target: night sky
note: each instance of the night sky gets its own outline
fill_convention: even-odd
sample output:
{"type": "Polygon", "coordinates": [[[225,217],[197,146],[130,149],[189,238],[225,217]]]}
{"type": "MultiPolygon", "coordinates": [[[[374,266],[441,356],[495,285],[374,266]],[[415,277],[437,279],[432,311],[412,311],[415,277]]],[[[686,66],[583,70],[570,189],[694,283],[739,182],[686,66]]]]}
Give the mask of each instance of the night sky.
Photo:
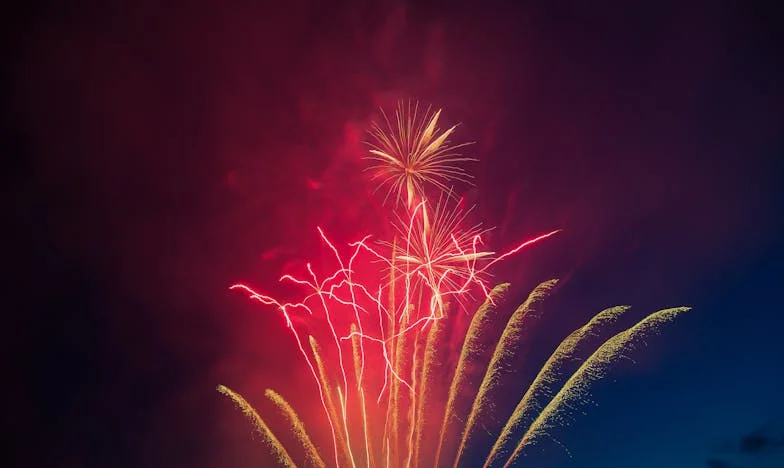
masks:
{"type": "Polygon", "coordinates": [[[772,2],[723,1],[587,2],[456,2],[250,2],[138,2],[19,2],[3,20],[2,117],[3,289],[4,447],[14,466],[71,467],[268,467],[269,457],[241,416],[214,388],[223,383],[260,402],[263,389],[274,386],[306,414],[313,397],[296,391],[311,384],[280,316],[226,289],[240,279],[270,290],[281,272],[323,255],[314,226],[323,225],[339,243],[357,239],[383,222],[363,172],[363,133],[375,110],[412,97],[443,108],[447,122],[461,122],[456,138],[474,142],[476,187],[460,187],[486,224],[498,226],[487,241],[500,249],[556,227],[563,233],[506,263],[495,276],[513,283],[510,301],[519,301],[540,281],[559,276],[564,283],[549,303],[536,344],[543,358],[563,337],[605,306],[632,304],[636,318],[664,307],[688,305],[694,309],[653,337],[593,388],[593,405],[528,452],[524,467],[703,468],[784,467],[784,294],[784,247],[781,228],[784,137],[783,61],[774,44],[784,42],[772,2]]]}

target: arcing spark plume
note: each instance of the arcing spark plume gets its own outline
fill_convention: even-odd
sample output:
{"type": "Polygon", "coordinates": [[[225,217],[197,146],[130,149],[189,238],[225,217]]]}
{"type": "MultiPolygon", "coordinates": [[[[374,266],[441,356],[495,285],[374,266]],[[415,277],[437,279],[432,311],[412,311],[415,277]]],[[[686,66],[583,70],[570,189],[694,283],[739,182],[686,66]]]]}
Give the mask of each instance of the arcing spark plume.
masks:
{"type": "Polygon", "coordinates": [[[305,454],[309,465],[321,467],[325,467],[326,465],[318,453],[318,451],[306,431],[303,423],[295,411],[284,398],[272,389],[266,389],[265,394],[279,409],[281,413],[286,419],[300,445],[299,449],[305,454]]]}
{"type": "MultiPolygon", "coordinates": [[[[336,263],[335,271],[321,278],[308,263],[306,279],[285,275],[280,280],[300,286],[306,291],[300,302],[283,302],[239,283],[231,288],[249,293],[251,298],[280,311],[311,373],[329,429],[331,460],[317,447],[326,438],[312,439],[303,421],[281,395],[269,389],[266,393],[287,421],[295,444],[309,466],[435,466],[458,466],[470,452],[475,455],[478,427],[491,431],[492,422],[487,413],[512,362],[522,358],[520,350],[530,334],[532,321],[541,314],[541,303],[557,284],[555,279],[540,284],[510,316],[501,300],[509,289],[508,283],[489,288],[490,267],[529,246],[554,235],[558,230],[537,236],[501,254],[482,248],[483,229],[478,225],[464,227],[469,213],[449,205],[455,199],[451,181],[468,181],[469,175],[456,164],[469,160],[455,152],[466,145],[449,146],[455,127],[442,131],[438,126],[441,111],[420,110],[418,103],[399,104],[393,124],[382,111],[383,123],[372,125],[370,157],[374,176],[397,202],[395,234],[391,240],[364,238],[348,245],[347,253],[330,241],[323,228],[317,232],[336,263]],[[481,294],[485,302],[476,310],[463,337],[455,319],[468,312],[472,292],[481,294]],[[312,324],[308,334],[297,329],[291,314],[300,314],[312,324]],[[381,262],[383,266],[376,275],[360,275],[361,266],[381,262]],[[440,191],[437,203],[432,206],[426,187],[440,191]],[[448,344],[456,339],[458,347],[455,365],[448,344]],[[498,338],[497,325],[505,316],[509,318],[498,338]]],[[[606,341],[571,375],[566,375],[565,364],[578,359],[587,340],[613,324],[627,308],[619,307],[600,312],[588,323],[568,336],[556,349],[524,392],[484,459],[484,467],[515,464],[523,450],[557,424],[585,396],[589,383],[605,374],[610,364],[644,335],[687,309],[683,308],[658,311],[606,341]]],[[[221,385],[218,390],[231,398],[251,420],[281,465],[295,466],[290,453],[252,407],[238,394],[221,385]]]]}
{"type": "MultiPolygon", "coordinates": [[[[586,338],[594,337],[600,329],[615,322],[628,307],[615,307],[599,313],[584,326],[576,330],[559,345],[530,385],[499,435],[484,462],[484,466],[511,466],[519,457],[525,447],[533,443],[550,429],[559,425],[559,420],[584,398],[591,382],[605,375],[611,363],[645,336],[689,308],[668,309],[651,314],[630,328],[618,333],[604,343],[563,383],[555,394],[549,391],[556,382],[565,362],[577,358],[575,352],[586,338]],[[516,436],[519,441],[510,455],[504,448],[514,441],[516,436]],[[523,430],[521,437],[513,434],[523,430]]],[[[471,369],[478,365],[482,351],[482,333],[490,330],[496,310],[489,299],[476,314],[462,344],[460,356],[450,390],[450,399],[446,409],[442,414],[444,423],[452,421],[452,425],[461,419],[453,403],[458,394],[469,395],[471,391],[467,380],[471,369]]],[[[496,364],[507,349],[503,337],[514,337],[520,330],[520,325],[525,314],[521,312],[510,319],[494,352],[490,364],[486,366],[480,391],[476,394],[468,421],[475,420],[481,416],[483,405],[477,403],[487,396],[492,389],[489,383],[500,376],[496,364]]],[[[421,444],[422,430],[414,428],[417,443],[407,452],[400,463],[389,463],[390,457],[394,457],[394,451],[389,448],[390,434],[379,440],[383,446],[378,459],[388,461],[367,466],[410,466],[409,460],[417,461],[412,466],[441,466],[443,461],[426,457],[421,444]]],[[[548,281],[539,286],[516,311],[529,311],[534,302],[541,300],[549,289],[554,285],[554,281],[548,281]]],[[[432,372],[434,364],[426,362],[420,373],[422,380],[419,387],[428,389],[421,392],[420,399],[438,387],[430,374],[425,370],[432,372]]],[[[284,449],[269,429],[264,424],[264,439],[276,455],[284,449]]],[[[426,419],[438,415],[419,409],[417,423],[425,424],[426,419]]],[[[425,353],[438,353],[438,347],[434,346],[430,336],[442,336],[443,331],[437,330],[427,338],[431,346],[425,353]]],[[[500,303],[500,293],[507,289],[509,285],[501,285],[493,290],[495,303],[500,303]]],[[[470,429],[467,424],[457,428],[465,439],[470,429]]],[[[444,432],[442,428],[438,446],[440,451],[444,432]]],[[[243,411],[254,411],[244,402],[243,411]]],[[[459,451],[453,455],[457,467],[459,451]]],[[[401,431],[397,436],[404,437],[409,431],[401,431]]],[[[444,324],[444,319],[433,322],[437,325],[444,324]]],[[[427,408],[423,399],[418,407],[427,408]]],[[[257,414],[253,421],[261,421],[257,414]]]]}
{"type": "Polygon", "coordinates": [[[605,375],[609,366],[625,350],[633,346],[646,334],[657,329],[662,324],[671,321],[678,315],[688,310],[687,306],[657,311],[648,316],[630,328],[619,333],[608,340],[597,349],[569,379],[541,412],[527,430],[504,466],[509,467],[521,453],[524,447],[532,443],[536,438],[546,434],[547,430],[555,426],[559,415],[587,393],[589,384],[605,375]]]}
{"type": "Polygon", "coordinates": [[[415,429],[413,454],[414,460],[413,462],[414,466],[419,466],[419,460],[421,456],[425,426],[431,418],[425,410],[428,402],[432,397],[432,386],[428,385],[434,377],[437,366],[441,364],[441,361],[444,357],[443,347],[439,345],[444,338],[446,325],[446,320],[436,320],[432,325],[428,333],[427,339],[424,351],[424,360],[420,377],[420,384],[418,388],[419,396],[415,429]]]}
{"type": "Polygon", "coordinates": [[[455,468],[463,454],[473,429],[477,422],[478,416],[489,405],[488,396],[502,376],[501,361],[513,354],[515,349],[519,348],[520,340],[524,338],[524,334],[531,320],[536,314],[541,302],[557,284],[557,280],[551,280],[541,284],[532,292],[527,300],[517,309],[509,320],[495,348],[473,403],[467,420],[462,430],[462,435],[454,463],[455,468]]]}
{"type": "Polygon", "coordinates": [[[341,456],[346,460],[351,460],[350,445],[342,429],[348,430],[348,427],[341,427],[341,421],[345,421],[341,418],[336,405],[334,395],[323,359],[322,359],[318,344],[313,336],[309,336],[309,341],[313,356],[318,370],[319,388],[323,391],[325,403],[325,408],[334,433],[333,439],[338,440],[335,444],[336,462],[341,456]]]}
{"type": "Polygon", "coordinates": [[[286,467],[294,467],[296,466],[289,454],[277,438],[258,414],[248,402],[243,397],[226,387],[221,385],[217,388],[219,392],[229,397],[253,424],[256,430],[265,442],[270,448],[280,464],[286,467]]]}
{"type": "Polygon", "coordinates": [[[482,349],[480,344],[483,340],[483,334],[490,333],[493,329],[495,316],[498,311],[494,304],[509,288],[509,284],[502,284],[495,287],[485,302],[474,315],[467,332],[460,354],[452,382],[449,388],[446,406],[439,432],[435,455],[434,465],[438,467],[440,459],[447,428],[456,417],[455,409],[456,401],[459,393],[464,387],[469,376],[467,371],[472,361],[476,361],[481,353],[482,349]]]}
{"type": "Polygon", "coordinates": [[[552,386],[556,383],[563,366],[568,361],[575,358],[575,352],[584,339],[594,336],[601,329],[613,323],[626,311],[629,307],[614,307],[601,312],[594,317],[584,326],[576,330],[565,339],[561,343],[542,367],[528,388],[500,433],[485,462],[485,467],[491,466],[503,453],[503,449],[513,439],[515,431],[519,430],[527,419],[542,409],[539,405],[537,398],[541,399],[547,391],[552,391],[552,386]]]}

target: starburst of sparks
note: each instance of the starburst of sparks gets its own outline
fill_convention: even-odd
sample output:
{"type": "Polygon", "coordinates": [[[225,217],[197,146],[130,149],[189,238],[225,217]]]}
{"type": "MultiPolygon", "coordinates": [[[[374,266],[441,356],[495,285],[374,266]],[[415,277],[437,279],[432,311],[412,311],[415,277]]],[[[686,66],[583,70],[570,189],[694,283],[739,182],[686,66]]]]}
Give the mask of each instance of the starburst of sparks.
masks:
{"type": "MultiPolygon", "coordinates": [[[[467,222],[471,212],[450,204],[457,198],[448,183],[469,178],[456,164],[467,160],[454,152],[464,145],[448,146],[454,127],[442,132],[437,126],[441,110],[420,112],[418,103],[399,104],[393,126],[382,112],[385,126],[374,124],[370,130],[377,143],[370,148],[376,175],[398,201],[406,201],[401,211],[395,212],[395,233],[391,240],[365,236],[343,248],[335,245],[320,226],[316,229],[336,268],[322,276],[308,263],[306,277],[282,276],[281,281],[300,286],[305,292],[299,301],[285,302],[243,283],[230,287],[280,312],[313,379],[330,430],[331,462],[335,466],[458,466],[472,440],[479,419],[492,406],[489,402],[500,378],[524,340],[543,298],[555,287],[557,280],[543,282],[510,317],[494,347],[471,408],[461,424],[456,424],[457,396],[471,394],[468,371],[477,361],[498,321],[500,300],[509,285],[490,287],[491,267],[526,248],[560,232],[555,229],[525,241],[502,253],[486,249],[482,237],[490,230],[467,222]],[[438,388],[439,365],[445,358],[448,320],[456,310],[466,312],[473,293],[480,293],[484,303],[472,316],[451,378],[445,405],[442,409],[434,396],[438,388]],[[296,313],[313,324],[313,335],[303,336],[292,317],[296,313]],[[432,206],[424,190],[429,183],[439,190],[438,202],[432,206]],[[380,263],[385,267],[368,276],[362,267],[380,263]],[[453,436],[459,440],[453,453],[447,451],[453,436]],[[440,430],[426,431],[436,423],[440,430]]],[[[486,457],[484,466],[509,466],[518,460],[523,449],[544,435],[586,397],[587,384],[603,375],[609,364],[648,333],[687,309],[682,308],[659,311],[605,341],[575,373],[564,373],[564,363],[575,360],[575,351],[585,336],[595,336],[603,327],[615,321],[626,308],[614,308],[602,312],[563,341],[522,396],[486,457]]],[[[300,452],[290,451],[242,396],[222,386],[218,389],[243,409],[282,466],[295,466],[296,453],[310,466],[327,466],[326,459],[309,436],[301,419],[281,395],[268,389],[267,395],[290,423],[300,452]]]]}
{"type": "Polygon", "coordinates": [[[400,102],[391,120],[382,109],[380,123],[371,123],[368,159],[373,162],[368,169],[373,172],[373,179],[379,182],[377,189],[386,188],[385,202],[391,197],[397,202],[405,201],[407,207],[411,208],[417,200],[426,198],[426,187],[432,186],[443,192],[449,192],[453,181],[471,182],[472,176],[459,165],[476,159],[463,156],[460,151],[472,143],[451,144],[450,139],[457,126],[452,126],[444,130],[439,127],[441,109],[434,111],[429,107],[421,109],[419,103],[410,101],[406,103],[400,102]]]}

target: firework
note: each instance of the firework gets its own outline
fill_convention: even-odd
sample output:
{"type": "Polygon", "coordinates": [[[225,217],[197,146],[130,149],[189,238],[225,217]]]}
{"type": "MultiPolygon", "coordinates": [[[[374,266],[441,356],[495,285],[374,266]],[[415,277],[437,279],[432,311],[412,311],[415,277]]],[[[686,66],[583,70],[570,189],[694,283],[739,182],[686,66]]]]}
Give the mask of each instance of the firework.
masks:
{"type": "Polygon", "coordinates": [[[285,418],[300,445],[300,449],[306,456],[309,465],[325,467],[326,465],[318,453],[318,451],[306,431],[303,423],[295,411],[283,397],[273,390],[267,389],[264,394],[278,407],[280,412],[285,418]]]}
{"type": "Polygon", "coordinates": [[[443,421],[440,428],[434,463],[437,466],[440,459],[446,433],[449,423],[457,419],[455,407],[458,394],[465,386],[469,376],[468,371],[470,362],[478,360],[482,350],[481,343],[486,340],[483,335],[492,332],[497,318],[498,308],[494,307],[494,303],[508,290],[509,284],[502,284],[494,288],[487,300],[477,311],[473,317],[462,346],[453,379],[449,389],[447,402],[443,417],[443,421]]]}
{"type": "Polygon", "coordinates": [[[222,385],[217,387],[217,390],[231,399],[252,423],[258,433],[270,448],[280,465],[287,467],[292,467],[296,466],[287,451],[267,425],[251,405],[241,396],[230,389],[222,385]]]}
{"type": "Polygon", "coordinates": [[[584,326],[576,330],[565,339],[548,359],[530,385],[501,431],[485,462],[485,468],[495,463],[504,452],[504,447],[512,441],[514,434],[524,425],[524,421],[529,420],[529,425],[538,410],[542,409],[538,404],[538,398],[544,397],[548,391],[552,392],[552,386],[556,384],[564,364],[575,357],[575,351],[585,338],[593,336],[600,330],[613,323],[626,311],[629,307],[613,307],[599,313],[584,326]]]}
{"type": "Polygon", "coordinates": [[[538,305],[550,292],[556,286],[557,280],[551,280],[541,284],[532,292],[527,300],[517,309],[509,320],[493,353],[463,429],[460,444],[457,451],[454,466],[458,464],[468,442],[472,431],[482,410],[487,407],[489,394],[497,384],[502,375],[501,363],[504,358],[510,356],[518,346],[528,328],[532,317],[536,317],[538,305]]]}
{"type": "MultiPolygon", "coordinates": [[[[459,466],[474,441],[478,426],[489,427],[484,421],[512,360],[520,360],[519,348],[526,340],[534,321],[541,313],[541,303],[557,284],[555,279],[538,285],[523,304],[508,315],[502,300],[510,285],[489,286],[491,266],[558,232],[554,230],[521,243],[502,254],[483,248],[482,237],[488,230],[467,222],[469,212],[455,207],[451,181],[468,181],[469,175],[456,164],[469,160],[455,152],[463,146],[448,143],[456,127],[441,131],[438,126],[441,111],[421,110],[417,103],[399,104],[392,123],[382,111],[383,122],[370,127],[372,171],[402,208],[394,212],[395,235],[389,240],[365,237],[341,251],[319,227],[318,234],[334,258],[336,269],[322,278],[307,264],[308,278],[281,277],[305,290],[300,302],[283,302],[243,284],[231,286],[281,313],[311,374],[330,432],[328,441],[311,438],[303,421],[281,395],[269,389],[266,394],[288,422],[299,452],[289,452],[247,401],[227,387],[218,387],[248,416],[281,465],[295,466],[290,453],[302,454],[308,466],[459,466]],[[452,317],[468,313],[473,294],[480,294],[485,301],[474,313],[462,339],[452,317]],[[305,316],[324,339],[300,334],[291,318],[293,313],[305,316]],[[360,265],[381,261],[384,266],[378,274],[359,278],[360,265]],[[448,341],[459,338],[459,355],[450,370],[448,341]],[[439,191],[436,204],[431,204],[426,187],[439,191]],[[331,442],[329,449],[318,448],[318,443],[331,442]],[[498,324],[507,321],[498,337],[498,324]]],[[[575,359],[587,340],[613,324],[627,307],[604,310],[561,342],[528,387],[521,389],[518,404],[498,433],[484,460],[484,467],[515,464],[524,449],[552,429],[576,403],[583,401],[589,384],[603,375],[614,360],[650,332],[687,309],[660,310],[604,342],[570,375],[564,364],[575,359]]]]}
{"type": "Polygon", "coordinates": [[[449,139],[455,130],[456,125],[444,130],[439,129],[440,110],[434,111],[429,107],[421,109],[419,103],[410,101],[406,103],[400,102],[391,121],[385,112],[381,111],[382,120],[371,124],[369,147],[370,159],[373,163],[369,169],[373,171],[373,178],[379,182],[379,188],[386,188],[385,201],[392,197],[397,203],[405,200],[407,207],[411,207],[417,198],[426,199],[426,187],[431,186],[449,194],[453,180],[470,183],[472,176],[461,167],[460,163],[476,160],[461,155],[460,150],[472,143],[452,145],[449,139]]]}
{"type": "Polygon", "coordinates": [[[509,467],[522,452],[523,448],[530,444],[538,437],[545,435],[549,429],[556,425],[559,415],[567,411],[573,402],[578,401],[586,395],[591,382],[601,378],[605,375],[610,364],[626,350],[634,346],[646,334],[656,330],[661,325],[672,320],[678,315],[688,310],[687,306],[658,311],[648,316],[630,328],[618,333],[599,347],[580,367],[567,381],[539,414],[526,431],[513,452],[504,466],[509,467]]]}

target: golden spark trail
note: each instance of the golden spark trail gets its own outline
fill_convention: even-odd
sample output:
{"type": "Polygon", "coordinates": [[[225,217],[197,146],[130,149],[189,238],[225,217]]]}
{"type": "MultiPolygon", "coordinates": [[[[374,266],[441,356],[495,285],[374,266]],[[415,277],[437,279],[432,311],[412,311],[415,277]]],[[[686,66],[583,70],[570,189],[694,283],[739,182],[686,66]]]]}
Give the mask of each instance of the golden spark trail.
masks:
{"type": "Polygon", "coordinates": [[[384,431],[385,446],[387,451],[386,458],[388,467],[392,455],[391,448],[397,441],[393,439],[391,442],[389,438],[394,438],[396,433],[395,399],[396,391],[396,387],[399,383],[394,374],[396,373],[395,363],[397,358],[396,349],[396,322],[394,314],[396,307],[395,287],[396,285],[396,269],[397,237],[393,238],[391,261],[389,289],[389,303],[388,310],[393,312],[388,314],[388,322],[389,338],[384,337],[386,353],[392,361],[392,368],[387,364],[384,384],[389,386],[387,398],[387,407],[385,416],[384,431]]]}
{"type": "MultiPolygon", "coordinates": [[[[399,443],[399,391],[400,383],[398,379],[393,379],[392,384],[390,398],[390,403],[391,425],[390,431],[391,445],[393,452],[391,456],[396,463],[398,459],[399,443]]],[[[400,361],[402,360],[401,353],[401,343],[405,338],[406,335],[400,335],[393,341],[394,345],[394,373],[401,376],[400,370],[401,366],[400,361]]]]}
{"type": "Polygon", "coordinates": [[[357,384],[357,390],[360,401],[362,416],[363,433],[364,437],[366,456],[366,463],[369,468],[372,464],[370,442],[368,434],[368,427],[367,414],[364,390],[361,384],[362,380],[362,375],[360,349],[360,343],[361,337],[357,334],[357,327],[353,323],[350,328],[352,335],[351,339],[354,362],[355,376],[357,384]]]}
{"type": "Polygon", "coordinates": [[[483,304],[474,315],[467,331],[449,391],[444,415],[439,433],[435,457],[434,466],[439,466],[440,459],[447,427],[454,413],[455,400],[464,383],[466,369],[469,360],[473,359],[480,350],[479,342],[483,332],[488,329],[492,329],[493,313],[496,309],[495,304],[497,300],[505,294],[509,286],[508,282],[497,286],[492,290],[483,304]]]}
{"type": "Polygon", "coordinates": [[[495,348],[476,396],[474,400],[466,423],[462,431],[461,439],[453,465],[456,468],[462,456],[480,412],[487,406],[487,396],[497,383],[501,376],[501,363],[502,359],[512,354],[519,343],[527,324],[527,319],[537,312],[537,308],[541,302],[552,290],[556,285],[558,280],[553,279],[540,284],[531,292],[528,298],[513,314],[509,320],[495,348]]]}
{"type": "Polygon", "coordinates": [[[286,467],[297,467],[286,450],[274,434],[258,414],[246,400],[241,396],[223,385],[221,385],[216,388],[219,392],[230,398],[253,424],[255,429],[262,438],[269,446],[280,464],[286,467]]]}
{"type": "Polygon", "coordinates": [[[313,336],[309,336],[309,340],[316,364],[321,385],[324,392],[325,402],[328,409],[328,415],[330,419],[334,421],[337,443],[342,451],[345,458],[355,467],[355,464],[351,452],[348,438],[343,433],[344,428],[341,425],[341,419],[335,405],[331,388],[324,364],[322,360],[317,342],[313,336]]]}
{"type": "Polygon", "coordinates": [[[596,335],[598,330],[616,321],[629,307],[625,306],[617,306],[603,311],[596,315],[586,324],[573,332],[562,342],[548,359],[530,385],[505,425],[493,446],[485,462],[484,467],[489,468],[503,453],[503,447],[511,442],[513,434],[530,414],[541,409],[535,402],[535,398],[543,393],[551,385],[555,383],[562,365],[574,357],[574,352],[584,339],[596,335]]]}
{"type": "Polygon", "coordinates": [[[287,420],[296,438],[299,442],[306,457],[310,465],[322,468],[327,466],[320,456],[315,446],[308,435],[303,423],[295,411],[284,398],[272,389],[267,389],[264,394],[276,405],[287,420]]]}
{"type": "MultiPolygon", "coordinates": [[[[401,431],[401,426],[400,422],[401,416],[401,409],[400,382],[398,378],[393,381],[393,389],[394,391],[392,413],[393,417],[392,432],[392,441],[394,453],[393,458],[397,464],[401,458],[400,449],[401,440],[399,435],[401,431]]],[[[395,373],[398,375],[404,375],[403,371],[407,364],[407,355],[406,350],[408,349],[409,333],[405,333],[398,336],[396,340],[395,363],[395,373]]],[[[412,308],[410,304],[404,310],[402,317],[401,329],[404,329],[408,323],[412,308]]]]}
{"type": "Polygon", "coordinates": [[[432,384],[430,380],[433,374],[435,366],[438,364],[440,356],[438,354],[439,347],[438,344],[443,337],[446,329],[446,319],[443,318],[438,320],[434,320],[428,333],[426,346],[424,350],[424,361],[420,375],[419,396],[416,423],[416,429],[414,451],[414,466],[418,468],[423,434],[423,429],[426,422],[427,415],[425,411],[426,405],[432,384]]]}
{"type": "Polygon", "coordinates": [[[418,386],[419,379],[418,378],[422,361],[419,357],[421,345],[420,340],[421,330],[414,331],[414,343],[412,355],[411,374],[411,386],[409,390],[408,432],[407,443],[407,452],[406,467],[410,467],[413,455],[414,438],[417,414],[417,394],[416,390],[418,386]]]}
{"type": "MultiPolygon", "coordinates": [[[[328,280],[337,276],[345,270],[342,266],[338,271],[329,278],[319,283],[310,263],[306,263],[306,267],[309,274],[312,279],[312,283],[308,281],[297,279],[289,275],[285,275],[280,279],[286,279],[296,284],[303,285],[308,287],[314,291],[313,295],[318,297],[325,314],[326,321],[333,338],[338,354],[338,360],[343,382],[343,388],[347,388],[347,376],[345,368],[342,347],[331,316],[330,308],[327,304],[327,299],[333,297],[330,291],[325,291],[324,286],[328,280]]],[[[348,433],[347,412],[347,399],[341,395],[339,401],[341,410],[339,414],[342,416],[343,429],[348,433]]],[[[337,257],[339,255],[333,244],[329,241],[320,227],[316,228],[324,241],[334,253],[337,257]]],[[[349,437],[346,435],[347,447],[352,466],[356,466],[351,450],[349,437]]],[[[304,307],[312,314],[312,310],[302,303],[297,304],[304,307]]]]}
{"type": "Polygon", "coordinates": [[[228,289],[233,290],[237,289],[244,291],[249,294],[251,299],[261,302],[263,304],[276,306],[282,313],[286,321],[287,326],[291,331],[300,352],[304,358],[307,365],[316,383],[318,389],[320,400],[329,424],[332,438],[334,453],[334,457],[336,466],[340,466],[339,459],[337,437],[335,429],[335,423],[330,414],[326,399],[324,390],[316,370],[311,360],[306,351],[290,317],[288,310],[290,308],[303,308],[311,314],[313,313],[307,306],[302,303],[295,304],[287,303],[283,304],[268,296],[261,294],[244,284],[234,284],[228,289]]]}
{"type": "Polygon", "coordinates": [[[653,331],[663,324],[672,321],[678,315],[691,309],[687,307],[679,307],[658,311],[648,316],[630,328],[615,335],[599,347],[580,367],[569,379],[560,390],[545,407],[526,432],[504,466],[509,467],[521,453],[523,448],[542,435],[555,424],[551,421],[557,418],[562,409],[574,400],[578,400],[586,394],[589,384],[605,375],[610,364],[628,347],[648,332],[653,331]]]}
{"type": "Polygon", "coordinates": [[[339,399],[341,406],[341,411],[343,415],[344,423],[345,436],[347,443],[347,447],[350,460],[352,467],[356,468],[356,461],[353,455],[352,449],[351,440],[348,429],[349,424],[346,416],[347,410],[347,406],[343,403],[347,401],[347,392],[345,395],[338,384],[337,388],[339,399]]]}
{"type": "MultiPolygon", "coordinates": [[[[341,388],[338,384],[338,393],[340,408],[340,412],[343,429],[345,433],[345,445],[348,457],[353,468],[356,468],[356,463],[352,452],[347,417],[347,411],[348,405],[347,396],[341,392],[341,388]]],[[[347,388],[347,377],[345,369],[343,354],[339,339],[333,323],[330,318],[330,314],[325,301],[323,293],[319,291],[318,294],[322,302],[330,329],[332,333],[337,349],[339,362],[342,376],[344,384],[343,388],[347,388]]],[[[316,362],[320,362],[320,371],[324,369],[323,363],[319,357],[316,362]]],[[[326,384],[326,372],[322,377],[326,384]]],[[[315,345],[315,340],[310,343],[315,345]]],[[[314,348],[314,355],[316,352],[316,348],[314,348]]]]}

